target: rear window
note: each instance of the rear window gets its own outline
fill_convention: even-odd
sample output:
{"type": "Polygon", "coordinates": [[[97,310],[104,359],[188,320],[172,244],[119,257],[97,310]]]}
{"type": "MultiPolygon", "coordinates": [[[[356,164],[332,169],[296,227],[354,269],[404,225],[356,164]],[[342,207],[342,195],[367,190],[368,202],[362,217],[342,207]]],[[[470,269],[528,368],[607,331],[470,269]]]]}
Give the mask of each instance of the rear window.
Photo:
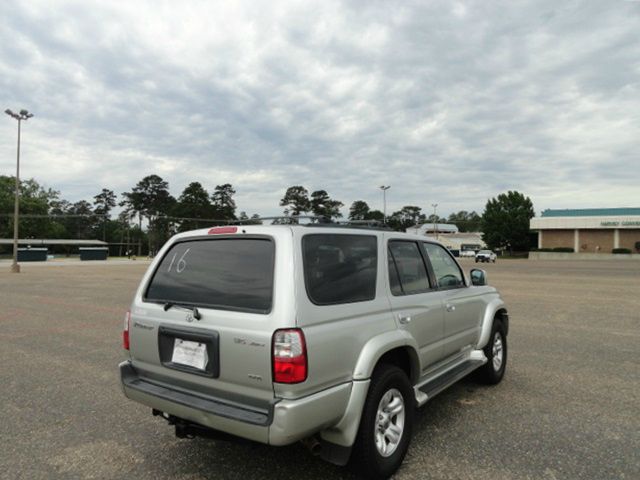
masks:
{"type": "Polygon", "coordinates": [[[330,305],[366,301],[375,299],[377,268],[377,240],[375,236],[331,234],[314,234],[303,237],[302,243],[305,283],[307,292],[311,301],[318,305],[330,305]]]}
{"type": "Polygon", "coordinates": [[[228,310],[247,311],[259,313],[267,313],[271,310],[272,302],[274,259],[275,250],[273,242],[269,239],[243,238],[225,239],[203,239],[176,243],[166,254],[156,269],[146,293],[145,301],[182,304],[228,310]]]}

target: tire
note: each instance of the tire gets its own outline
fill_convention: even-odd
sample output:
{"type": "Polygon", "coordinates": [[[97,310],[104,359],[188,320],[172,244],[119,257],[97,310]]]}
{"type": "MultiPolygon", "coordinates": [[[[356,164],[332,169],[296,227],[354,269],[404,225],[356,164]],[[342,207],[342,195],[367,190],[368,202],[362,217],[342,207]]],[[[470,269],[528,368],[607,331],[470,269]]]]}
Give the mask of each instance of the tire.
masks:
{"type": "Polygon", "coordinates": [[[395,473],[402,463],[408,449],[411,437],[415,411],[415,402],[413,389],[405,373],[398,367],[386,364],[380,364],[374,371],[367,398],[364,406],[360,425],[352,453],[350,465],[353,471],[362,478],[371,479],[386,479],[395,473]],[[400,398],[403,403],[403,410],[384,418],[380,417],[391,406],[396,404],[395,410],[400,408],[397,403],[400,398]],[[389,436],[398,431],[397,425],[401,425],[399,439],[395,442],[389,436]],[[384,455],[381,450],[388,450],[384,455]]]}
{"type": "Polygon", "coordinates": [[[489,341],[483,350],[488,361],[485,365],[478,370],[477,379],[483,383],[493,385],[500,383],[505,373],[507,362],[507,339],[503,325],[500,319],[495,318],[494,321],[489,341]]]}

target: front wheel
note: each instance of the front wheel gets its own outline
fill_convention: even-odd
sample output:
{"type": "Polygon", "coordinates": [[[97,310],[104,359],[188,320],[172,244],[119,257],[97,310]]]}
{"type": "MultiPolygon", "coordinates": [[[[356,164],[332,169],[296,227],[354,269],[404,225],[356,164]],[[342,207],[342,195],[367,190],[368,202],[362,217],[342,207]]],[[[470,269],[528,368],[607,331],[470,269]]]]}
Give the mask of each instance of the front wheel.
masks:
{"type": "Polygon", "coordinates": [[[504,327],[500,319],[495,318],[491,334],[488,344],[483,349],[488,361],[485,365],[478,370],[478,379],[482,382],[488,384],[498,384],[502,379],[505,372],[507,360],[507,339],[504,327]]]}
{"type": "Polygon", "coordinates": [[[377,367],[373,374],[351,460],[351,464],[357,474],[368,479],[385,479],[391,476],[401,465],[409,446],[415,409],[413,389],[405,373],[396,366],[383,364],[377,367]]]}

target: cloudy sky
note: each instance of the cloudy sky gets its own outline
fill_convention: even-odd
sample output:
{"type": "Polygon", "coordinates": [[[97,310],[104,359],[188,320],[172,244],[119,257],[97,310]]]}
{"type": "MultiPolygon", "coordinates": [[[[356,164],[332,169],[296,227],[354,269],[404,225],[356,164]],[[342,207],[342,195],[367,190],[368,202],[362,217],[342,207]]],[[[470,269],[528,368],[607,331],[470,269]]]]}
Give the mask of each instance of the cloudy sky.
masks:
{"type": "MultiPolygon", "coordinates": [[[[487,198],[513,188],[530,196],[538,213],[545,208],[640,206],[640,0],[496,2],[280,1],[211,2],[205,1],[40,1],[0,2],[0,107],[33,111],[35,115],[23,128],[23,174],[59,191],[69,200],[89,199],[104,187],[123,193],[145,175],[155,173],[168,180],[175,196],[194,179],[212,191],[216,184],[233,183],[239,210],[265,215],[281,213],[278,203],[287,186],[301,184],[310,190],[323,189],[347,205],[360,198],[375,208],[382,208],[381,184],[389,185],[388,212],[412,204],[429,211],[435,202],[441,215],[462,209],[482,211],[487,198]]],[[[14,175],[16,122],[4,114],[0,123],[0,175],[14,175]]]]}

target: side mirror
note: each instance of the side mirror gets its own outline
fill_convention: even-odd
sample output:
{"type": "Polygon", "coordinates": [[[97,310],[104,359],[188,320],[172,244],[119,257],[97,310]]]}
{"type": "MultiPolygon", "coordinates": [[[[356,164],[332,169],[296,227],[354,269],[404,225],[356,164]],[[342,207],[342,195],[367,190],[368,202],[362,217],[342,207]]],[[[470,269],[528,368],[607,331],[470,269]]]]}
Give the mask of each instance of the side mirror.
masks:
{"type": "Polygon", "coordinates": [[[484,270],[480,269],[472,269],[470,273],[471,281],[472,285],[477,286],[482,286],[487,285],[487,278],[486,273],[484,270]]]}

